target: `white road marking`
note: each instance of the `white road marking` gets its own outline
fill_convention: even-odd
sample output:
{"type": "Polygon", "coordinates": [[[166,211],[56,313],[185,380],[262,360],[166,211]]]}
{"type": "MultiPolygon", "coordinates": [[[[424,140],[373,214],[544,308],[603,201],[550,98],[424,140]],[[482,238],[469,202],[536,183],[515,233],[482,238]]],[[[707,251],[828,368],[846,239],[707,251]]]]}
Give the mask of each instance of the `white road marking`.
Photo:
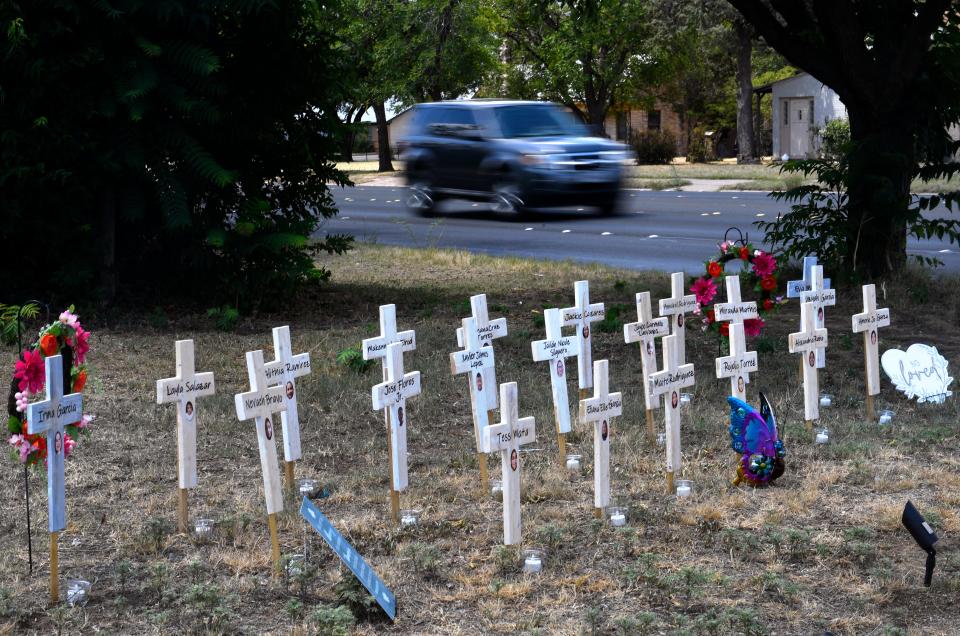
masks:
{"type": "Polygon", "coordinates": [[[348,216],[341,216],[340,218],[343,220],[348,220],[352,217],[348,216]]]}
{"type": "Polygon", "coordinates": [[[562,233],[569,233],[572,231],[569,229],[566,229],[562,230],[562,233]]]}
{"type": "Polygon", "coordinates": [[[577,211],[584,211],[584,208],[577,208],[577,211]]]}
{"type": "Polygon", "coordinates": [[[943,250],[939,250],[938,253],[951,253],[951,250],[949,249],[941,249],[943,250]]]}
{"type": "Polygon", "coordinates": [[[766,214],[761,212],[756,214],[756,217],[764,217],[765,215],[766,214]]]}
{"type": "Polygon", "coordinates": [[[716,211],[711,214],[715,216],[722,214],[718,211],[716,211]]]}
{"type": "Polygon", "coordinates": [[[612,233],[608,231],[605,231],[600,234],[603,236],[608,236],[612,234],[612,233]]]}
{"type": "Polygon", "coordinates": [[[701,216],[710,216],[710,213],[706,212],[702,213],[701,212],[701,216]]]}
{"type": "Polygon", "coordinates": [[[524,228],[524,231],[531,231],[535,228],[531,227],[528,227],[524,228]]]}
{"type": "Polygon", "coordinates": [[[652,239],[655,238],[659,238],[659,235],[655,234],[651,234],[647,237],[652,239]]]}

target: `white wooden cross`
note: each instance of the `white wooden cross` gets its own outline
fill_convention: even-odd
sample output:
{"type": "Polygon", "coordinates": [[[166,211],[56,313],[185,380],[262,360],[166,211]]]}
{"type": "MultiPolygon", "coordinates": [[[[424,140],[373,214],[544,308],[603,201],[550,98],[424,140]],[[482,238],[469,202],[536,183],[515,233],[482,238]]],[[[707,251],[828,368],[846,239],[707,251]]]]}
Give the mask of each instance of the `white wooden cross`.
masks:
{"type": "Polygon", "coordinates": [[[489,425],[488,403],[487,394],[497,392],[496,384],[488,384],[484,372],[494,367],[495,362],[493,347],[481,344],[481,335],[474,317],[462,318],[462,327],[457,330],[458,334],[465,334],[463,349],[449,354],[452,375],[467,374],[475,436],[475,441],[478,453],[484,453],[483,442],[483,430],[489,425]]]}
{"type": "Polygon", "coordinates": [[[726,285],[727,302],[714,304],[715,320],[719,322],[741,323],[746,319],[754,319],[759,318],[756,301],[743,302],[741,298],[740,281],[739,276],[726,276],[726,285]]]}
{"type": "Polygon", "coordinates": [[[681,456],[680,433],[681,417],[679,392],[682,388],[695,385],[694,367],[692,363],[681,364],[676,335],[670,335],[663,338],[663,370],[649,377],[650,391],[655,396],[663,396],[665,409],[667,469],[667,491],[672,494],[673,490],[673,474],[680,469],[681,456]]]}
{"type": "Polygon", "coordinates": [[[281,385],[284,389],[283,395],[286,408],[281,415],[283,438],[284,459],[288,464],[288,470],[292,469],[292,463],[301,458],[300,430],[296,392],[296,379],[311,373],[311,362],[309,352],[293,355],[292,350],[289,325],[273,329],[273,340],[276,359],[265,366],[265,372],[268,383],[281,385]]]}
{"type": "Polygon", "coordinates": [[[420,371],[404,373],[402,350],[404,345],[396,341],[388,346],[386,359],[387,377],[383,383],[376,385],[372,388],[373,409],[378,410],[385,409],[390,411],[390,428],[392,476],[393,490],[399,493],[408,487],[406,430],[409,419],[406,409],[406,399],[421,393],[420,371]]]}
{"type": "MultiPolygon", "coordinates": [[[[802,293],[813,289],[813,268],[818,265],[816,256],[808,256],[803,258],[803,275],[802,279],[788,282],[786,294],[788,298],[800,298],[802,293]]],[[[829,288],[831,283],[830,279],[823,279],[823,289],[829,288]]]]}
{"type": "Polygon", "coordinates": [[[379,311],[380,317],[380,335],[373,338],[364,339],[361,345],[363,360],[381,359],[383,372],[386,380],[387,354],[387,347],[394,342],[400,342],[404,352],[416,349],[416,342],[414,330],[398,332],[396,324],[396,309],[394,304],[380,305],[379,311]]]}
{"type": "Polygon", "coordinates": [[[620,392],[609,393],[608,380],[608,360],[599,360],[594,363],[594,397],[579,401],[579,421],[594,422],[594,507],[601,511],[610,505],[609,464],[609,443],[612,432],[613,418],[622,415],[622,396],[620,392]]]}
{"type": "Polygon", "coordinates": [[[590,303],[589,296],[589,281],[576,281],[575,286],[575,306],[562,310],[562,326],[574,326],[580,339],[580,348],[578,356],[578,383],[580,391],[593,387],[592,370],[592,339],[590,323],[604,320],[605,312],[603,303],[590,303]]]}
{"type": "MultiPolygon", "coordinates": [[[[639,342],[640,346],[644,391],[645,406],[647,411],[651,411],[659,407],[659,402],[650,391],[650,386],[648,382],[649,376],[657,371],[656,347],[655,337],[668,335],[670,331],[669,323],[670,319],[664,317],[656,318],[652,317],[650,293],[646,292],[636,293],[636,302],[638,322],[624,324],[623,330],[625,343],[639,342]]],[[[683,335],[679,335],[677,342],[682,342],[683,335]]],[[[682,312],[678,316],[683,317],[682,312]]]]}
{"type": "MultiPolygon", "coordinates": [[[[493,340],[507,335],[507,325],[506,318],[489,319],[487,303],[485,294],[479,294],[470,297],[472,316],[476,322],[479,338],[482,345],[492,347],[493,340]]],[[[498,406],[497,386],[495,368],[492,366],[483,370],[483,383],[493,389],[485,393],[486,410],[495,410],[498,406]]],[[[457,329],[458,346],[465,347],[463,327],[457,329]]]]}
{"type": "Polygon", "coordinates": [[[65,434],[64,427],[80,421],[82,417],[82,394],[78,393],[64,394],[63,361],[61,355],[45,357],[45,384],[46,400],[29,404],[27,412],[28,433],[32,435],[46,433],[47,455],[47,473],[49,524],[49,533],[55,533],[65,529],[65,487],[64,478],[65,434]]]}
{"type": "Polygon", "coordinates": [[[749,374],[758,371],[758,360],[756,351],[746,351],[746,342],[743,323],[732,323],[729,331],[730,349],[730,355],[716,358],[716,378],[729,378],[731,383],[730,395],[746,402],[745,386],[750,380],[749,374]]]}
{"type": "Polygon", "coordinates": [[[565,435],[571,431],[567,382],[567,367],[566,358],[577,355],[580,350],[581,340],[576,336],[562,336],[560,309],[552,308],[544,311],[544,318],[546,330],[546,340],[531,342],[532,356],[535,361],[547,361],[549,365],[556,427],[558,435],[565,435]]]}
{"type": "Polygon", "coordinates": [[[157,381],[157,404],[177,402],[178,482],[181,490],[196,488],[197,483],[196,454],[196,424],[198,419],[199,397],[212,395],[216,392],[213,372],[195,373],[194,340],[179,340],[175,342],[177,376],[157,381]]]}
{"type": "MultiPolygon", "coordinates": [[[[836,305],[836,290],[827,288],[829,282],[823,278],[823,268],[819,265],[812,266],[810,289],[800,293],[800,303],[813,302],[815,310],[815,323],[817,328],[825,328],[825,307],[836,305]]],[[[818,349],[816,353],[816,365],[818,369],[825,367],[825,349],[818,349]]]]}
{"type": "Polygon", "coordinates": [[[819,416],[819,397],[818,374],[816,363],[816,350],[825,348],[828,344],[827,337],[827,330],[822,328],[818,329],[815,322],[816,310],[813,302],[806,302],[801,305],[801,331],[789,334],[789,352],[802,354],[801,364],[803,369],[804,393],[804,415],[809,427],[819,416]]]}
{"type": "Polygon", "coordinates": [[[679,336],[678,343],[680,359],[685,361],[685,325],[686,321],[685,314],[695,311],[697,307],[696,295],[690,294],[685,295],[685,276],[683,272],[671,274],[671,297],[659,300],[659,316],[669,316],[672,324],[672,333],[679,336]]]}
{"type": "Polygon", "coordinates": [[[501,422],[485,429],[486,447],[492,451],[501,451],[502,472],[504,535],[504,544],[511,545],[521,542],[520,469],[519,446],[536,441],[535,417],[519,418],[518,407],[517,382],[500,384],[501,422]]]}
{"type": "Polygon", "coordinates": [[[874,283],[862,286],[863,306],[863,312],[852,316],[852,328],[854,333],[863,333],[866,377],[866,384],[868,400],[868,409],[872,420],[872,396],[880,393],[880,385],[878,343],[879,339],[878,328],[890,326],[890,312],[888,308],[876,309],[876,292],[874,283]]]}

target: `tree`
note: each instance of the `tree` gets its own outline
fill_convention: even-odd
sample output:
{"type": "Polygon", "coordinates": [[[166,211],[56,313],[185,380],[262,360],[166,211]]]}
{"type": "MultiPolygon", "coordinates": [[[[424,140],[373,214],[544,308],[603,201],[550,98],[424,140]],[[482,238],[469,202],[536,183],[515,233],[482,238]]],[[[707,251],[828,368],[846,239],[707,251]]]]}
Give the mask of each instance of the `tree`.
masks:
{"type": "Polygon", "coordinates": [[[907,225],[918,210],[911,205],[910,182],[922,161],[932,162],[922,175],[955,171],[955,167],[942,166],[943,151],[947,149],[946,124],[957,120],[960,43],[957,30],[960,22],[955,3],[950,0],[883,0],[873,3],[845,0],[729,0],[758,33],[787,59],[836,91],[848,110],[851,132],[851,148],[847,158],[848,220],[846,230],[847,263],[862,276],[878,277],[899,269],[906,260],[907,225]]]}
{"type": "Polygon", "coordinates": [[[756,163],[757,159],[754,132],[753,93],[752,73],[753,29],[741,19],[733,19],[733,27],[737,42],[737,59],[736,72],[737,94],[737,163],[756,163]]]}

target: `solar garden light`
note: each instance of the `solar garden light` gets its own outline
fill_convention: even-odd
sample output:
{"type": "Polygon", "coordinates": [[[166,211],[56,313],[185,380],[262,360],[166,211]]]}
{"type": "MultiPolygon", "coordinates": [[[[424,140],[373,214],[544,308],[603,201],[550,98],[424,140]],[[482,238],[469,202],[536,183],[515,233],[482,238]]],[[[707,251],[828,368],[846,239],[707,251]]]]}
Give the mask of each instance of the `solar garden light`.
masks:
{"type": "Polygon", "coordinates": [[[901,520],[903,525],[910,533],[916,542],[927,554],[924,584],[927,588],[931,585],[933,572],[936,564],[936,551],[932,545],[939,539],[933,530],[916,509],[909,499],[905,506],[901,520]]]}

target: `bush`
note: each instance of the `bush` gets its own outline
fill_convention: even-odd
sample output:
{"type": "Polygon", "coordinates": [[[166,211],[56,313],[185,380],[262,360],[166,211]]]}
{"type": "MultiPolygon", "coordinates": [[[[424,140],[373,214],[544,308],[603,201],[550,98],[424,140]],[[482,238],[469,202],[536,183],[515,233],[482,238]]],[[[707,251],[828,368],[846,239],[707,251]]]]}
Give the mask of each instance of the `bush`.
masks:
{"type": "Polygon", "coordinates": [[[826,125],[820,134],[821,142],[821,154],[823,158],[834,161],[839,161],[850,143],[850,128],[849,121],[845,119],[834,119],[828,121],[826,125]]]}
{"type": "Polygon", "coordinates": [[[706,130],[701,127],[696,127],[692,133],[687,152],[687,161],[690,163],[703,163],[714,160],[715,156],[711,139],[706,136],[706,130]]]}
{"type": "Polygon", "coordinates": [[[638,165],[651,164],[669,164],[677,154],[677,141],[675,136],[667,131],[650,130],[652,131],[634,131],[630,140],[638,165]]]}

